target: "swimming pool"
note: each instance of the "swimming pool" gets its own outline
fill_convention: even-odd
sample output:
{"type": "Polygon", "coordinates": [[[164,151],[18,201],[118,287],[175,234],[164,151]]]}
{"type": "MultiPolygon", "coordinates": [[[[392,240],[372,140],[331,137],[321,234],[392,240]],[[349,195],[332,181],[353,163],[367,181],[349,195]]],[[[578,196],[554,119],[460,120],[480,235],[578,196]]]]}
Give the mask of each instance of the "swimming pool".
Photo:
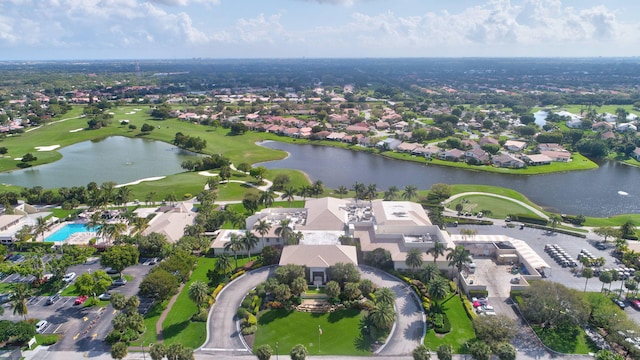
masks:
{"type": "Polygon", "coordinates": [[[65,240],[75,233],[82,232],[92,232],[96,230],[87,228],[85,224],[79,224],[75,223],[73,224],[67,224],[52,234],[45,238],[45,241],[50,242],[61,242],[65,240]]]}

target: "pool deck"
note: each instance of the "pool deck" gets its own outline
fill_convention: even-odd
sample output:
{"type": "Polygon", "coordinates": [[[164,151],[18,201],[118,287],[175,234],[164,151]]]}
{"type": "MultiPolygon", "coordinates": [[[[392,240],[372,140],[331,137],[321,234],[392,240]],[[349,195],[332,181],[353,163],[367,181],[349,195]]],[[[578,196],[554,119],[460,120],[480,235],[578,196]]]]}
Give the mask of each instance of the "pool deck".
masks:
{"type": "MultiPolygon", "coordinates": [[[[84,245],[88,244],[91,239],[97,237],[96,232],[77,232],[70,235],[66,240],[54,242],[54,243],[59,244],[65,244],[84,245]]],[[[86,222],[80,221],[74,221],[72,222],[63,222],[53,225],[44,235],[44,239],[62,228],[67,225],[74,224],[86,224],[86,222]]],[[[98,243],[104,242],[102,239],[98,238],[98,243]]]]}

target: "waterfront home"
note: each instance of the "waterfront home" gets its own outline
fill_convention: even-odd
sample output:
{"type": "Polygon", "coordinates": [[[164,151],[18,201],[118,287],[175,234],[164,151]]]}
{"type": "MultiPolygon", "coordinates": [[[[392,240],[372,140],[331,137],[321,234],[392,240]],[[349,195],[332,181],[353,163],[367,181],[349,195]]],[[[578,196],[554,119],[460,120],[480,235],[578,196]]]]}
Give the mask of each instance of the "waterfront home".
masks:
{"type": "Polygon", "coordinates": [[[459,149],[451,149],[439,153],[437,157],[441,160],[450,161],[459,161],[465,154],[465,152],[459,149]]]}
{"type": "Polygon", "coordinates": [[[499,167],[510,168],[523,168],[526,166],[525,162],[517,158],[510,154],[506,153],[500,154],[492,157],[492,162],[495,166],[499,167]]]}
{"type": "Polygon", "coordinates": [[[511,152],[519,152],[525,149],[527,145],[527,143],[523,141],[511,140],[507,140],[504,145],[504,148],[511,152]]]}
{"type": "Polygon", "coordinates": [[[541,154],[546,156],[550,158],[552,161],[557,162],[569,162],[571,158],[571,153],[567,151],[541,151],[541,154]]]}
{"type": "Polygon", "coordinates": [[[636,159],[638,161],[640,161],[640,147],[636,147],[633,153],[632,152],[632,157],[636,159]]]}
{"type": "Polygon", "coordinates": [[[551,164],[552,160],[551,158],[545,155],[541,154],[532,154],[528,155],[523,155],[522,158],[527,164],[533,166],[542,165],[546,165],[551,164]]]}

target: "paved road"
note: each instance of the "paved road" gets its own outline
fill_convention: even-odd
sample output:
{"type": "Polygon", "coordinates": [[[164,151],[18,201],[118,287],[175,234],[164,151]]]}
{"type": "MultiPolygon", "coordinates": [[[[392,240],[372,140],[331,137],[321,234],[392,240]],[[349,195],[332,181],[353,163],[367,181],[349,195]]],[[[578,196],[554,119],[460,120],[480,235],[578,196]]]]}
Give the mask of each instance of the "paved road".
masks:
{"type": "Polygon", "coordinates": [[[377,354],[384,356],[409,355],[419,345],[422,343],[425,330],[425,322],[422,310],[420,306],[416,294],[402,281],[394,277],[387,273],[368,266],[360,265],[361,275],[362,279],[368,279],[380,287],[388,287],[396,293],[395,307],[398,315],[390,337],[385,345],[377,354]]]}
{"type": "Polygon", "coordinates": [[[226,286],[219,295],[209,314],[209,318],[207,324],[207,337],[203,346],[197,350],[203,353],[219,355],[224,354],[232,354],[237,355],[250,353],[241,339],[235,315],[239,305],[246,294],[258,285],[266,280],[273,273],[274,267],[262,268],[245,274],[226,286]]]}

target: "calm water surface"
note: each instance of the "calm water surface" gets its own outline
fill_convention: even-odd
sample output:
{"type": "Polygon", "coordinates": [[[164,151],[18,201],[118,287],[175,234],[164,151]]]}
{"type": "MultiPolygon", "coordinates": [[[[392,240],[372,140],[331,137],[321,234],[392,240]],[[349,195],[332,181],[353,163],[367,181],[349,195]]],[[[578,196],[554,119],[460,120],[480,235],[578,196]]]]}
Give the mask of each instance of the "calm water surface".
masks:
{"type": "Polygon", "coordinates": [[[382,190],[394,185],[401,189],[406,185],[414,185],[421,189],[427,189],[436,183],[493,185],[513,189],[523,194],[536,203],[550,210],[570,214],[578,214],[601,217],[627,213],[640,213],[640,169],[612,162],[605,162],[596,170],[530,176],[516,175],[504,175],[481,172],[467,171],[461,169],[421,164],[386,158],[367,153],[323,146],[303,144],[291,144],[269,141],[261,144],[265,147],[287,151],[290,155],[286,159],[260,164],[268,168],[289,168],[303,171],[314,181],[320,179],[328,187],[335,188],[342,185],[350,188],[358,181],[367,185],[373,183],[382,190]],[[618,191],[627,192],[627,196],[618,195],[618,191]]]}
{"type": "MultiPolygon", "coordinates": [[[[102,140],[82,142],[57,150],[62,154],[63,158],[53,163],[10,172],[0,173],[0,183],[16,185],[26,187],[41,186],[45,188],[52,188],[78,186],[83,186],[93,181],[99,184],[108,181],[113,181],[119,184],[127,183],[144,178],[162,176],[178,173],[184,170],[179,166],[183,160],[197,157],[194,153],[182,150],[173,145],[158,141],[114,136],[102,140]]],[[[33,152],[34,156],[38,157],[38,152],[33,152]]]]}

